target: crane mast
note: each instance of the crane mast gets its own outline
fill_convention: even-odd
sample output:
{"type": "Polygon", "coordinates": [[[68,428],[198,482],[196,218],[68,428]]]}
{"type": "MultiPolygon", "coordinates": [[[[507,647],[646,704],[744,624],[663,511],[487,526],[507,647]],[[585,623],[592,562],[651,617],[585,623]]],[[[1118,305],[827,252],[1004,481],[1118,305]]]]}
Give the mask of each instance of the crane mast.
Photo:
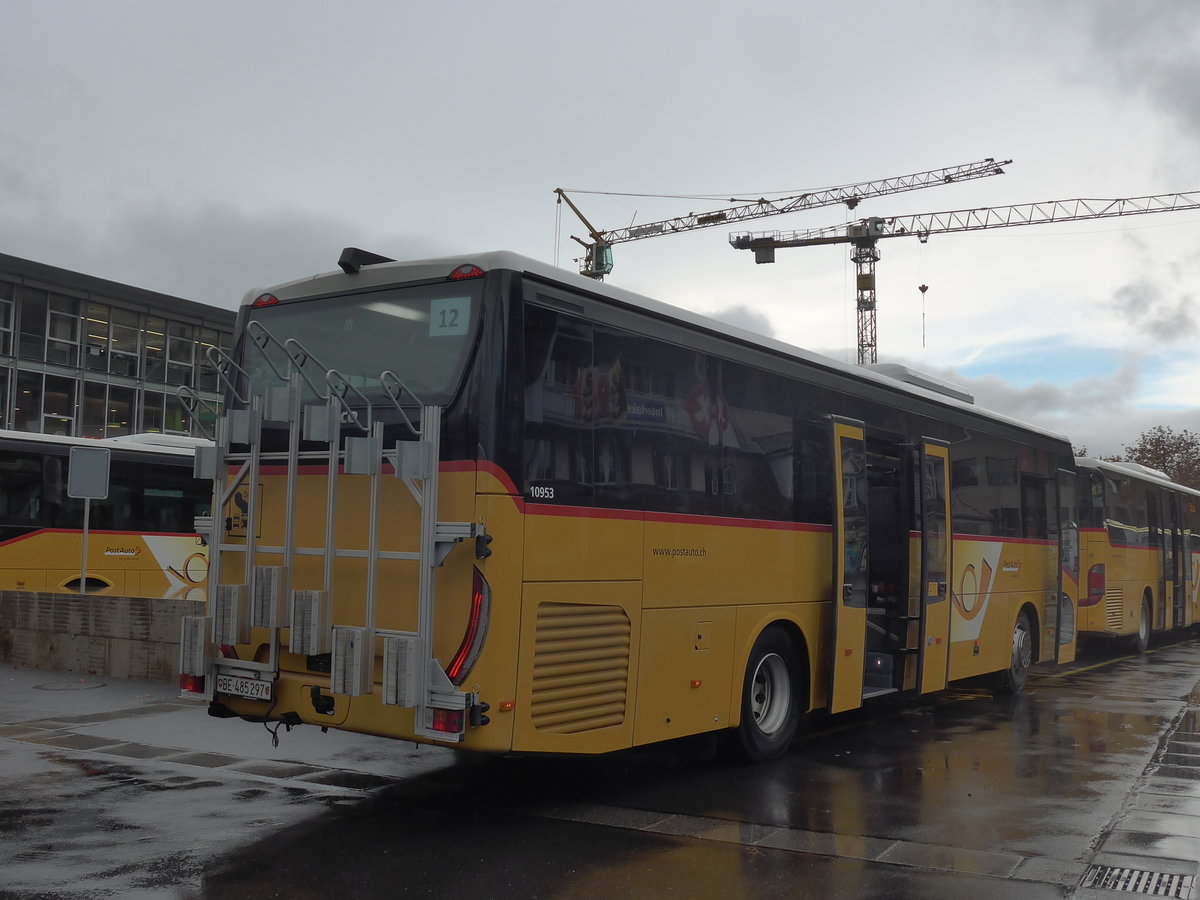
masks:
{"type": "MultiPolygon", "coordinates": [[[[581,274],[599,279],[612,271],[611,245],[668,234],[680,233],[737,222],[844,203],[852,210],[864,199],[1004,174],[1004,166],[1011,164],[1012,160],[997,161],[990,157],[983,160],[861,183],[826,188],[770,200],[764,198],[730,207],[611,230],[599,230],[594,227],[562,188],[554,189],[561,202],[565,202],[589,231],[590,242],[571,234],[571,238],[587,250],[580,267],[581,274]]],[[[730,204],[739,202],[731,197],[730,204]]]]}
{"type": "Polygon", "coordinates": [[[1109,199],[1086,198],[1045,201],[1007,206],[946,211],[887,217],[868,217],[849,224],[792,232],[730,233],[729,240],[734,249],[753,250],[756,263],[773,263],[776,249],[846,243],[851,244],[851,260],[856,266],[856,301],[858,321],[858,360],[860,364],[877,362],[875,264],[879,261],[878,241],[885,238],[915,236],[924,243],[932,234],[947,234],[987,229],[1099,219],[1195,209],[1200,208],[1200,191],[1109,199]]]}

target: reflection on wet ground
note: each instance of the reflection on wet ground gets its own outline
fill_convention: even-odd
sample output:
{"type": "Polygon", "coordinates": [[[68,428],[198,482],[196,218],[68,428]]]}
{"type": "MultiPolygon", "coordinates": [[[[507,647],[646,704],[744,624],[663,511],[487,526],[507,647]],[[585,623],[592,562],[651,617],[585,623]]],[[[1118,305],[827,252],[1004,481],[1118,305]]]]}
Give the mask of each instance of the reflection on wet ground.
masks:
{"type": "Polygon", "coordinates": [[[363,754],[363,766],[158,748],[150,741],[107,739],[57,720],[40,729],[25,721],[0,730],[0,765],[24,777],[0,787],[0,851],[9,857],[0,884],[28,891],[54,883],[60,893],[142,895],[193,884],[204,897],[325,896],[340,890],[359,896],[436,893],[533,896],[785,896],[990,897],[1091,896],[1072,892],[1094,863],[1193,875],[1200,856],[1200,712],[1185,705],[1200,672],[1200,644],[1188,640],[1136,659],[1091,654],[1064,673],[1040,673],[1018,697],[996,697],[967,685],[922,701],[893,701],[834,718],[817,716],[786,758],[753,768],[713,759],[713,740],[700,739],[596,758],[499,759],[437,756],[390,744],[363,754]],[[406,777],[381,775],[394,758],[438,760],[406,777]]]}
{"type": "MultiPolygon", "coordinates": [[[[405,872],[418,888],[437,884],[436,860],[468,846],[481,871],[466,875],[466,889],[492,890],[515,883],[520,871],[538,871],[538,895],[603,896],[703,896],[705,886],[719,885],[720,894],[753,896],[773,885],[793,896],[1054,896],[1064,896],[1080,883],[1096,850],[1125,833],[1126,844],[1106,847],[1112,852],[1180,851],[1160,834],[1175,827],[1151,801],[1131,814],[1156,816],[1155,833],[1112,831],[1138,776],[1151,764],[1169,768],[1184,737],[1159,745],[1197,679],[1195,644],[1186,644],[1143,658],[1086,657],[1068,674],[1035,678],[1024,695],[1008,698],[961,687],[925,702],[891,702],[867,712],[817,720],[786,758],[761,767],[730,766],[713,760],[703,740],[590,759],[524,759],[467,761],[430,778],[389,788],[350,817],[364,828],[361,869],[377,872],[380,838],[368,838],[375,828],[432,863],[405,872]],[[505,831],[499,846],[488,836],[495,827],[505,831]]],[[[276,876],[289,880],[302,865],[305,880],[336,889],[337,879],[312,866],[304,846],[343,835],[344,822],[296,836],[299,846],[269,862],[276,876]]],[[[245,880],[261,857],[251,852],[205,880],[207,896],[220,897],[245,880]]]]}

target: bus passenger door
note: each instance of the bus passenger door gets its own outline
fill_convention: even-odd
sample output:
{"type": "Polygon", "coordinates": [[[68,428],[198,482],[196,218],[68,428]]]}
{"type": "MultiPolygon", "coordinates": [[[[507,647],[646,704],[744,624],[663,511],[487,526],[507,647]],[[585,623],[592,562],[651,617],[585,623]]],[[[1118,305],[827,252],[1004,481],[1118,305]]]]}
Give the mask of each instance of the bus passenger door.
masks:
{"type": "Polygon", "coordinates": [[[834,416],[832,425],[833,439],[834,484],[839,493],[834,505],[833,564],[834,610],[831,681],[829,707],[833,713],[861,707],[863,695],[867,615],[868,565],[867,471],[866,466],[865,429],[862,422],[834,416]]]}
{"type": "Polygon", "coordinates": [[[946,688],[950,640],[950,607],[948,591],[948,573],[950,569],[951,521],[949,478],[949,449],[947,443],[923,438],[919,456],[919,479],[921,503],[921,632],[919,693],[928,693],[946,688]]]}
{"type": "Polygon", "coordinates": [[[1180,589],[1177,594],[1180,599],[1181,614],[1176,620],[1177,625],[1191,625],[1195,623],[1194,611],[1192,607],[1192,594],[1195,589],[1195,573],[1192,568],[1192,551],[1189,547],[1195,539],[1189,526],[1195,513],[1195,501],[1187,497],[1176,497],[1177,511],[1175,521],[1176,533],[1175,550],[1175,564],[1180,576],[1180,589]]]}
{"type": "Polygon", "coordinates": [[[1076,519],[1076,473],[1060,468],[1057,472],[1059,565],[1056,641],[1056,662],[1060,664],[1072,662],[1076,657],[1077,637],[1076,615],[1081,588],[1080,583],[1080,544],[1078,523],[1076,519]]]}
{"type": "Polygon", "coordinates": [[[1152,612],[1151,628],[1155,630],[1168,628],[1169,594],[1173,587],[1172,577],[1170,573],[1171,556],[1167,523],[1170,517],[1160,503],[1160,496],[1169,501],[1169,497],[1158,491],[1147,489],[1145,493],[1147,509],[1147,540],[1150,548],[1157,548],[1158,562],[1158,576],[1156,580],[1154,593],[1157,598],[1156,610],[1152,612]]]}
{"type": "Polygon", "coordinates": [[[1167,576],[1171,581],[1169,592],[1171,597],[1172,607],[1171,626],[1181,627],[1187,624],[1185,612],[1186,582],[1186,574],[1187,568],[1184,564],[1186,557],[1183,548],[1183,532],[1181,498],[1173,494],[1164,494],[1164,505],[1168,508],[1165,517],[1167,524],[1167,532],[1164,536],[1164,543],[1168,548],[1169,558],[1167,576]]]}

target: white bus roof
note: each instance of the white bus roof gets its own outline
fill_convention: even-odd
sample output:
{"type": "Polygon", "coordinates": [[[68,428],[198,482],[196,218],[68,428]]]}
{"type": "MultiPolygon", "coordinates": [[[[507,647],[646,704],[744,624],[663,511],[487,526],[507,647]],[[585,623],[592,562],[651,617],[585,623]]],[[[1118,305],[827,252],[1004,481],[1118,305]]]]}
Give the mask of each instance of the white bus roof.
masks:
{"type": "Polygon", "coordinates": [[[1175,490],[1194,495],[1200,496],[1200,491],[1174,481],[1165,472],[1133,462],[1101,460],[1089,457],[1077,457],[1076,465],[1096,469],[1118,476],[1128,477],[1132,476],[1141,480],[1168,486],[1175,490]]]}
{"type": "Polygon", "coordinates": [[[893,376],[864,366],[851,366],[817,353],[604,283],[538,260],[508,251],[489,251],[480,253],[407,261],[397,261],[365,265],[357,273],[349,274],[340,270],[322,273],[267,288],[248,290],[241,305],[248,306],[263,293],[269,293],[284,301],[318,294],[346,292],[405,281],[444,278],[460,265],[475,264],[485,271],[504,269],[527,273],[643,310],[662,318],[675,321],[856,379],[929,400],[948,407],[966,410],[982,417],[1042,436],[1069,443],[1069,439],[1063,434],[973,405],[973,398],[959,387],[952,391],[945,389],[949,384],[931,376],[922,376],[902,367],[893,376]]]}
{"type": "Polygon", "coordinates": [[[212,442],[202,438],[152,433],[138,434],[99,439],[10,430],[0,430],[0,440],[31,444],[49,444],[67,447],[74,446],[102,447],[179,456],[193,456],[196,446],[213,446],[212,442]]]}

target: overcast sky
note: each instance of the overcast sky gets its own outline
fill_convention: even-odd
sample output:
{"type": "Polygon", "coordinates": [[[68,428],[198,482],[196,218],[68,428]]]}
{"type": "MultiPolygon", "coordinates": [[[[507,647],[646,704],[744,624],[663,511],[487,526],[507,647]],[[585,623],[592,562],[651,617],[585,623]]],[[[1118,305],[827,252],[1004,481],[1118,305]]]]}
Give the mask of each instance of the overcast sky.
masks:
{"type": "MultiPolygon", "coordinates": [[[[0,14],[0,252],[232,309],[247,289],[334,268],[342,246],[358,245],[399,259],[504,248],[573,268],[584,228],[552,193],[565,187],[595,226],[608,229],[727,206],[727,201],[874,180],[992,157],[1015,160],[1003,176],[866,201],[853,214],[836,206],[745,223],[749,230],[800,230],[870,215],[896,215],[1081,197],[1124,197],[1200,190],[1200,6],[1192,0],[919,1],[842,3],[770,0],[740,6],[677,0],[415,4],[384,2],[58,2],[3,0],[0,14]],[[582,191],[721,198],[659,199],[582,191]]],[[[1094,454],[1118,452],[1152,424],[1200,430],[1196,366],[1200,211],[970,233],[880,242],[878,340],[880,360],[905,363],[966,385],[983,405],[1063,431],[1094,454]]],[[[850,361],[855,359],[854,270],[845,246],[780,250],[773,266],[729,247],[727,227],[616,245],[611,283],[850,361]]]]}

